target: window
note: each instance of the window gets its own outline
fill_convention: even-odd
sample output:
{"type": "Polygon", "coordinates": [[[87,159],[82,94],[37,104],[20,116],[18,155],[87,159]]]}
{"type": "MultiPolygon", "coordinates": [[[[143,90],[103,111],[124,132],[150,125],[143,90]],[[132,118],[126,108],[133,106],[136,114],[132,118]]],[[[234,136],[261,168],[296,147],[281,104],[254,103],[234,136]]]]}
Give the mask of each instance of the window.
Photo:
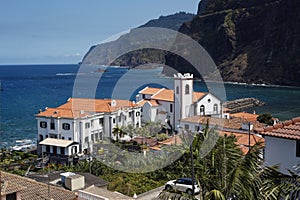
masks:
{"type": "Polygon", "coordinates": [[[132,117],[132,112],[129,112],[128,115],[130,117],[132,117]]]}
{"type": "Polygon", "coordinates": [[[49,137],[51,138],[53,138],[57,139],[57,134],[51,134],[50,132],[49,137]]]}
{"type": "Polygon", "coordinates": [[[186,83],[185,88],[185,94],[189,94],[190,93],[189,89],[190,90],[188,83],[187,85],[186,83]]]}
{"type": "Polygon", "coordinates": [[[53,119],[51,119],[50,125],[50,129],[53,130],[55,129],[55,123],[53,119]]]}
{"type": "Polygon", "coordinates": [[[99,119],[99,123],[102,127],[103,126],[104,120],[105,119],[101,118],[99,119]]]}
{"type": "Polygon", "coordinates": [[[208,103],[212,102],[211,101],[211,99],[208,99],[208,103]]]}
{"type": "Polygon", "coordinates": [[[77,152],[77,146],[73,146],[71,150],[72,155],[73,154],[76,154],[77,152]]]}
{"type": "Polygon", "coordinates": [[[39,141],[43,141],[43,135],[41,134],[39,134],[39,141]]]}
{"type": "Polygon", "coordinates": [[[189,125],[187,124],[184,125],[185,130],[189,130],[189,125]]]}
{"type": "Polygon", "coordinates": [[[115,123],[115,118],[113,118],[113,123],[115,123]]]}
{"type": "Polygon", "coordinates": [[[70,124],[68,123],[63,123],[62,126],[63,129],[66,130],[70,130],[70,124]]]}
{"type": "Polygon", "coordinates": [[[140,116],[140,112],[136,112],[136,115],[137,117],[140,116]]]}
{"type": "Polygon", "coordinates": [[[65,153],[65,148],[64,147],[60,147],[60,152],[63,156],[65,153]]]}
{"type": "Polygon", "coordinates": [[[218,113],[218,105],[216,104],[214,104],[213,109],[213,113],[216,114],[218,113]]]}
{"type": "Polygon", "coordinates": [[[57,155],[57,147],[56,146],[52,146],[53,151],[53,155],[57,155]]]}
{"type": "Polygon", "coordinates": [[[86,136],[84,142],[87,143],[89,142],[88,136],[87,138],[86,136]]]}
{"type": "Polygon", "coordinates": [[[48,144],[46,147],[46,152],[49,153],[50,153],[50,146],[48,144]]]}
{"type": "Polygon", "coordinates": [[[142,94],[142,98],[145,99],[145,94],[142,94]]]}
{"type": "Polygon", "coordinates": [[[204,105],[201,105],[200,108],[200,115],[205,115],[205,109],[204,105]]]}
{"type": "Polygon", "coordinates": [[[90,127],[90,123],[85,123],[85,129],[91,128],[90,127]]]}
{"type": "Polygon", "coordinates": [[[72,140],[71,136],[70,138],[69,136],[68,140],[72,140]]]}
{"type": "Polygon", "coordinates": [[[195,130],[197,133],[200,129],[199,125],[195,125],[195,130]]]}
{"type": "Polygon", "coordinates": [[[47,128],[47,122],[45,121],[41,121],[40,123],[40,127],[43,128],[47,128]]]}
{"type": "Polygon", "coordinates": [[[95,120],[92,120],[91,122],[91,126],[93,129],[94,121],[95,120]]]}
{"type": "Polygon", "coordinates": [[[173,104],[170,104],[170,111],[172,114],[173,110],[173,104]]]}
{"type": "Polygon", "coordinates": [[[121,122],[121,116],[119,116],[118,119],[119,122],[121,122]]]}
{"type": "Polygon", "coordinates": [[[66,139],[64,138],[66,137],[61,137],[62,140],[66,139]]]}
{"type": "Polygon", "coordinates": [[[300,157],[300,140],[296,140],[296,157],[300,157]]]}
{"type": "Polygon", "coordinates": [[[179,94],[179,86],[176,86],[176,94],[179,94]]]}

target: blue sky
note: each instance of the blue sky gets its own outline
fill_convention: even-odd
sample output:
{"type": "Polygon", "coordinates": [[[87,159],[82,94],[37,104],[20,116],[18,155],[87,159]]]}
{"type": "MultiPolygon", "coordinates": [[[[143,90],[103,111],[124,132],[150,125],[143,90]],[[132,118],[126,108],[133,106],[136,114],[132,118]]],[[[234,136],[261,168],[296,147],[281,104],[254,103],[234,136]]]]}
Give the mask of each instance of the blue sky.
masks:
{"type": "Polygon", "coordinates": [[[42,63],[76,63],[80,61],[91,45],[97,44],[111,36],[138,26],[143,24],[151,19],[157,18],[162,15],[172,14],[181,11],[196,13],[199,0],[53,0],[49,1],[37,0],[0,0],[0,64],[19,64],[42,63]]]}

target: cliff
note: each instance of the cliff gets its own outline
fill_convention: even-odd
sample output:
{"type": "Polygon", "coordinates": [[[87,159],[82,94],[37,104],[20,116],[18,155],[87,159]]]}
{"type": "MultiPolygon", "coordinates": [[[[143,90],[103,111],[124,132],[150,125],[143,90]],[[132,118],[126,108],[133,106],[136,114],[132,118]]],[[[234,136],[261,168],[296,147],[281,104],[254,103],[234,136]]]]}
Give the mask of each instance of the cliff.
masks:
{"type": "MultiPolygon", "coordinates": [[[[180,28],[179,31],[190,36],[205,48],[216,63],[224,81],[231,81],[251,83],[260,83],[280,85],[289,85],[300,86],[300,11],[300,0],[202,0],[199,4],[197,16],[192,21],[184,23],[180,28]]],[[[166,64],[181,72],[188,71],[197,74],[187,62],[175,55],[169,54],[166,57],[166,64]]],[[[169,76],[171,72],[166,68],[163,72],[169,76]]]]}
{"type": "MultiPolygon", "coordinates": [[[[135,34],[133,28],[129,33],[122,36],[118,39],[112,42],[104,43],[92,46],[89,50],[84,57],[82,61],[83,64],[100,65],[106,65],[111,62],[109,56],[110,52],[116,51],[116,48],[121,48],[132,43],[134,39],[130,36],[135,34]]],[[[130,52],[126,54],[121,56],[112,62],[111,65],[133,67],[150,63],[163,64],[165,63],[165,56],[167,52],[161,50],[151,49],[141,49],[141,50],[130,52]]],[[[192,20],[195,15],[183,12],[180,12],[175,14],[166,16],[162,16],[157,19],[151,20],[145,24],[139,27],[158,27],[171,29],[177,31],[181,26],[184,22],[192,20]]]]}

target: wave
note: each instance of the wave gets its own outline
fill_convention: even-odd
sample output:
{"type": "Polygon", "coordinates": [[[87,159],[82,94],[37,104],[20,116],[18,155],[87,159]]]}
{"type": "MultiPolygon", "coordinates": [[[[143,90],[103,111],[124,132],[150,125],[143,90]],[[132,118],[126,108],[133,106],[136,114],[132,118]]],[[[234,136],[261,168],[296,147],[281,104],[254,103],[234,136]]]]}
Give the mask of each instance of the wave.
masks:
{"type": "Polygon", "coordinates": [[[75,76],[78,74],[76,73],[57,73],[56,76],[75,76]]]}

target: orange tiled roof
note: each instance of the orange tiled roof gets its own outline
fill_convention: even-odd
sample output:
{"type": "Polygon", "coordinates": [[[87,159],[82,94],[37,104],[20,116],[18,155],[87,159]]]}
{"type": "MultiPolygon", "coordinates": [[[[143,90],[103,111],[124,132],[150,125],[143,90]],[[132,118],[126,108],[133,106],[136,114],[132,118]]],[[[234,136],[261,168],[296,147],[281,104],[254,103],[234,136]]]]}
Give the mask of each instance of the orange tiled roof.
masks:
{"type": "Polygon", "coordinates": [[[163,88],[162,89],[158,91],[158,92],[151,96],[151,99],[166,101],[168,101],[173,102],[174,100],[174,91],[169,89],[163,88]]]}
{"type": "Polygon", "coordinates": [[[193,92],[193,102],[197,102],[198,100],[202,98],[207,94],[209,93],[201,92],[193,92]]]}
{"type": "Polygon", "coordinates": [[[46,184],[38,182],[32,179],[19,176],[15,175],[5,172],[1,171],[1,180],[8,183],[9,184],[14,184],[19,186],[17,187],[27,188],[20,191],[22,200],[43,200],[47,199],[50,195],[50,199],[61,200],[76,200],[77,198],[75,193],[55,186],[49,186],[46,184]],[[47,192],[50,191],[50,193],[47,192]]]}
{"type": "Polygon", "coordinates": [[[157,145],[150,146],[149,148],[155,150],[161,150],[161,147],[164,145],[176,145],[174,144],[178,145],[182,144],[182,142],[181,138],[177,135],[172,137],[171,137],[163,141],[157,143],[157,145]],[[176,136],[176,140],[175,138],[176,136]]]}
{"type": "Polygon", "coordinates": [[[143,106],[146,102],[150,103],[151,106],[159,106],[158,102],[155,100],[148,100],[144,99],[136,103],[140,106],[143,106]]]}
{"type": "Polygon", "coordinates": [[[249,113],[244,112],[240,112],[238,113],[230,114],[230,117],[234,117],[241,118],[245,119],[245,120],[253,122],[253,121],[257,121],[257,117],[260,115],[249,113]]]}
{"type": "Polygon", "coordinates": [[[73,118],[84,117],[94,113],[107,113],[114,112],[121,109],[125,109],[135,107],[139,106],[138,105],[133,103],[133,102],[126,100],[122,100],[100,99],[94,99],[74,98],[70,98],[66,103],[56,108],[49,108],[42,112],[36,115],[38,117],[48,117],[59,118],[57,117],[66,118],[73,118]],[[117,105],[112,105],[113,100],[116,104],[117,105]]]}
{"type": "Polygon", "coordinates": [[[262,135],[276,137],[290,139],[296,140],[300,140],[300,117],[296,117],[298,118],[294,118],[291,120],[289,120],[282,122],[277,123],[276,125],[258,129],[255,130],[258,132],[262,135]]]}
{"type": "MultiPolygon", "coordinates": [[[[196,115],[198,116],[194,116],[186,118],[181,120],[183,122],[189,122],[199,124],[206,124],[207,122],[208,121],[210,125],[217,126],[225,128],[233,129],[238,130],[242,128],[242,123],[247,123],[248,121],[242,118],[237,118],[239,117],[229,119],[223,118],[217,118],[206,116],[202,116],[196,115]]],[[[253,122],[252,123],[254,127],[255,128],[261,128],[265,126],[264,124],[260,123],[257,121],[253,122]]]]}
{"type": "Polygon", "coordinates": [[[5,181],[1,181],[1,196],[4,195],[11,194],[16,192],[20,192],[22,190],[26,189],[26,187],[23,187],[18,184],[13,183],[11,182],[5,181]]]}
{"type": "Polygon", "coordinates": [[[158,92],[161,88],[157,88],[147,87],[140,91],[141,94],[145,94],[152,95],[158,92]]]}
{"type": "MultiPolygon", "coordinates": [[[[234,135],[237,139],[237,144],[241,146],[244,153],[246,153],[248,152],[249,144],[249,135],[245,133],[241,133],[225,131],[219,131],[219,134],[223,136],[226,134],[227,135],[234,135]]],[[[250,137],[250,145],[251,147],[255,145],[257,142],[261,142],[263,145],[265,142],[264,138],[254,134],[251,134],[250,137]]]]}
{"type": "MultiPolygon", "coordinates": [[[[141,91],[140,92],[140,93],[145,94],[152,94],[151,99],[158,100],[173,102],[174,100],[174,90],[163,88],[155,88],[147,87],[141,91]]],[[[201,92],[193,92],[193,102],[197,102],[200,99],[204,97],[207,93],[201,92]]]]}

